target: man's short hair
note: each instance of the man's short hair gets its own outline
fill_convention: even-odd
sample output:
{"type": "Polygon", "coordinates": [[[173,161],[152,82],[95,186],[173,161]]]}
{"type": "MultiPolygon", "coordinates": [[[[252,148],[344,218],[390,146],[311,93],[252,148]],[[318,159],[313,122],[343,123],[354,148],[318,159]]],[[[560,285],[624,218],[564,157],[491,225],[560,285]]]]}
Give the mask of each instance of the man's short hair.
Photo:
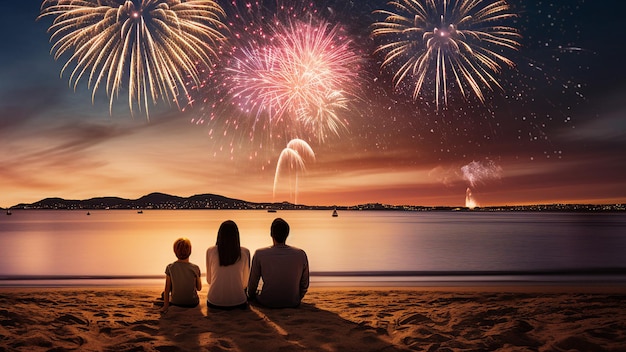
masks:
{"type": "Polygon", "coordinates": [[[271,225],[271,237],[278,243],[284,244],[289,234],[290,228],[287,222],[281,218],[276,218],[271,225]]]}

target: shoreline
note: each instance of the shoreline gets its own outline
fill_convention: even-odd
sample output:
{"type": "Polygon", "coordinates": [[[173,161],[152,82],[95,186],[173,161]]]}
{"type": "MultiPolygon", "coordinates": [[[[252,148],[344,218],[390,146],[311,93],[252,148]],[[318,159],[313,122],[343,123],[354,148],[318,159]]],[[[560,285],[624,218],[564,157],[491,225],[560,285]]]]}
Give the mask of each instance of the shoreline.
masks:
{"type": "MultiPolygon", "coordinates": [[[[367,277],[363,276],[311,276],[311,288],[353,288],[376,289],[403,288],[420,290],[425,289],[458,288],[474,287],[478,289],[501,288],[506,287],[511,288],[538,287],[546,289],[551,288],[584,288],[589,289],[610,288],[614,291],[626,291],[626,276],[622,275],[548,276],[541,275],[535,276],[522,275],[518,276],[463,276],[434,276],[418,277],[384,276],[367,277]]],[[[34,287],[51,288],[64,287],[87,288],[95,287],[104,288],[145,287],[149,288],[163,286],[164,276],[130,276],[126,277],[112,276],[100,276],[94,277],[78,276],[6,277],[0,276],[0,290],[6,288],[25,288],[34,287]]]]}
{"type": "MultiPolygon", "coordinates": [[[[367,291],[378,292],[395,291],[418,292],[485,292],[541,294],[622,294],[626,295],[626,282],[615,283],[597,282],[578,283],[572,282],[563,283],[557,282],[456,282],[437,282],[416,284],[403,282],[387,282],[381,283],[359,282],[330,282],[311,284],[307,293],[316,292],[324,292],[367,291]]],[[[106,282],[95,282],[91,284],[73,283],[50,285],[0,285],[0,294],[25,292],[88,291],[92,290],[105,291],[113,291],[117,290],[126,291],[144,290],[149,291],[159,291],[159,297],[164,285],[164,281],[160,280],[145,284],[122,282],[113,285],[106,282]]],[[[203,281],[203,290],[198,293],[202,296],[206,296],[207,284],[203,281]]]]}
{"type": "Polygon", "coordinates": [[[472,351],[617,351],[626,349],[626,285],[499,285],[429,286],[368,286],[312,287],[299,308],[273,309],[252,305],[246,310],[220,311],[206,308],[206,286],[200,293],[200,306],[192,309],[173,307],[163,316],[155,304],[163,286],[135,286],[0,287],[0,348],[15,351],[83,349],[93,351],[273,351],[427,351],[435,350],[472,351]]]}

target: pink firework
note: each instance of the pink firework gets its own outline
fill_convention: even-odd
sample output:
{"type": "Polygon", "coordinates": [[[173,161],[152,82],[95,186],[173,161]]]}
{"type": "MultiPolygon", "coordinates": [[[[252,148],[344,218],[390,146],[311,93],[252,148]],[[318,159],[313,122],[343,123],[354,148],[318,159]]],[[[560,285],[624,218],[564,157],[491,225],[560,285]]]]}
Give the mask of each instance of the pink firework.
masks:
{"type": "Polygon", "coordinates": [[[236,106],[259,122],[268,126],[270,130],[277,130],[288,138],[294,138],[306,135],[314,135],[322,142],[329,133],[339,134],[341,129],[347,126],[339,116],[340,110],[348,111],[347,101],[357,96],[359,77],[357,68],[361,63],[361,58],[352,48],[352,42],[346,37],[342,35],[340,27],[321,21],[317,25],[311,21],[290,20],[285,24],[279,24],[274,27],[269,43],[258,47],[253,45],[239,49],[227,69],[229,73],[229,95],[236,106]]]}
{"type": "Polygon", "coordinates": [[[202,81],[199,85],[190,80],[188,90],[192,93],[189,99],[198,115],[194,116],[193,123],[207,125],[211,139],[227,150],[250,155],[250,159],[256,159],[260,150],[285,143],[294,138],[323,142],[327,137],[348,131],[348,121],[359,97],[362,81],[359,68],[364,59],[341,25],[321,19],[322,15],[313,3],[299,3],[277,0],[275,6],[265,6],[259,2],[242,3],[233,0],[224,7],[227,14],[228,40],[219,48],[220,64],[213,67],[202,67],[202,81]]]}

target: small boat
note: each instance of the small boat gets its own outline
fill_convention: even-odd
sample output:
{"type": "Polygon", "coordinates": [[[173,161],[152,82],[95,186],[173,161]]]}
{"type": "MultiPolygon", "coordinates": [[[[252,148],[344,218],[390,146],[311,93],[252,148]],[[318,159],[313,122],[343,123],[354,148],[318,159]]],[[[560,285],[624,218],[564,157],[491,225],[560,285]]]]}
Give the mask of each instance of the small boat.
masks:
{"type": "Polygon", "coordinates": [[[91,215],[89,211],[88,211],[86,215],[91,215]]]}
{"type": "Polygon", "coordinates": [[[143,214],[143,212],[144,211],[140,210],[136,212],[139,214],[143,214]]]}
{"type": "Polygon", "coordinates": [[[6,215],[12,215],[12,213],[10,209],[6,211],[6,215]]]}
{"type": "Polygon", "coordinates": [[[271,213],[275,213],[278,211],[275,209],[268,209],[267,212],[271,213]]]}
{"type": "Polygon", "coordinates": [[[338,217],[338,214],[336,209],[334,209],[332,215],[332,217],[338,217]]]}

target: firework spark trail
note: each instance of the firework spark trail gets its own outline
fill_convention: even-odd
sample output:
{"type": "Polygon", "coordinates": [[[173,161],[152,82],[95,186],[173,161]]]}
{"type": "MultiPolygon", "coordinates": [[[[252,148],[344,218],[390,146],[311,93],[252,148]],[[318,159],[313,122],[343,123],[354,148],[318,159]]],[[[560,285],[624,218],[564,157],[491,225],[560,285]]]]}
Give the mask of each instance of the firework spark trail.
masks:
{"type": "Polygon", "coordinates": [[[461,171],[464,179],[469,182],[471,187],[475,187],[478,183],[494,179],[500,179],[502,172],[502,168],[495,163],[493,160],[488,160],[484,163],[479,161],[473,161],[468,164],[461,167],[461,171]]]}
{"type": "Polygon", "coordinates": [[[465,98],[472,92],[483,104],[485,100],[483,86],[491,90],[495,86],[502,89],[495,75],[501,71],[502,64],[513,67],[514,62],[501,53],[504,49],[517,50],[520,45],[518,41],[520,36],[517,29],[506,25],[506,21],[517,16],[509,12],[509,6],[504,0],[397,0],[389,2],[397,11],[379,10],[373,12],[386,16],[384,21],[373,23],[372,36],[380,42],[375,52],[384,54],[383,68],[389,68],[396,71],[393,77],[396,88],[407,79],[415,80],[410,85],[414,85],[413,94],[414,100],[422,94],[426,81],[434,81],[435,101],[438,109],[441,104],[447,104],[448,94],[448,87],[456,87],[465,98]]]}
{"type": "Polygon", "coordinates": [[[287,145],[287,147],[282,150],[278,159],[275,173],[273,189],[273,198],[275,202],[276,190],[278,185],[279,177],[283,168],[287,166],[289,171],[293,170],[295,174],[295,196],[294,203],[297,204],[298,190],[298,173],[305,170],[305,159],[315,160],[315,155],[310,145],[303,140],[299,139],[292,139],[287,145]]]}
{"type": "Polygon", "coordinates": [[[224,27],[219,18],[226,14],[216,2],[209,0],[188,1],[180,0],[139,0],[135,1],[93,0],[44,0],[39,18],[50,16],[55,17],[50,28],[54,58],[58,59],[65,54],[71,55],[61,70],[61,75],[73,65],[69,80],[75,89],[83,76],[88,76],[88,88],[93,89],[92,101],[100,85],[104,85],[109,98],[109,107],[111,112],[114,99],[119,95],[123,85],[127,82],[129,106],[132,114],[134,102],[149,115],[149,102],[155,103],[160,99],[178,104],[179,95],[189,96],[185,85],[189,76],[198,83],[197,61],[209,67],[217,56],[214,48],[225,38],[221,31],[224,27]]]}
{"type": "Polygon", "coordinates": [[[301,139],[293,139],[287,144],[287,148],[291,149],[295,151],[305,160],[310,160],[315,161],[315,154],[313,150],[307,142],[301,139]]]}

